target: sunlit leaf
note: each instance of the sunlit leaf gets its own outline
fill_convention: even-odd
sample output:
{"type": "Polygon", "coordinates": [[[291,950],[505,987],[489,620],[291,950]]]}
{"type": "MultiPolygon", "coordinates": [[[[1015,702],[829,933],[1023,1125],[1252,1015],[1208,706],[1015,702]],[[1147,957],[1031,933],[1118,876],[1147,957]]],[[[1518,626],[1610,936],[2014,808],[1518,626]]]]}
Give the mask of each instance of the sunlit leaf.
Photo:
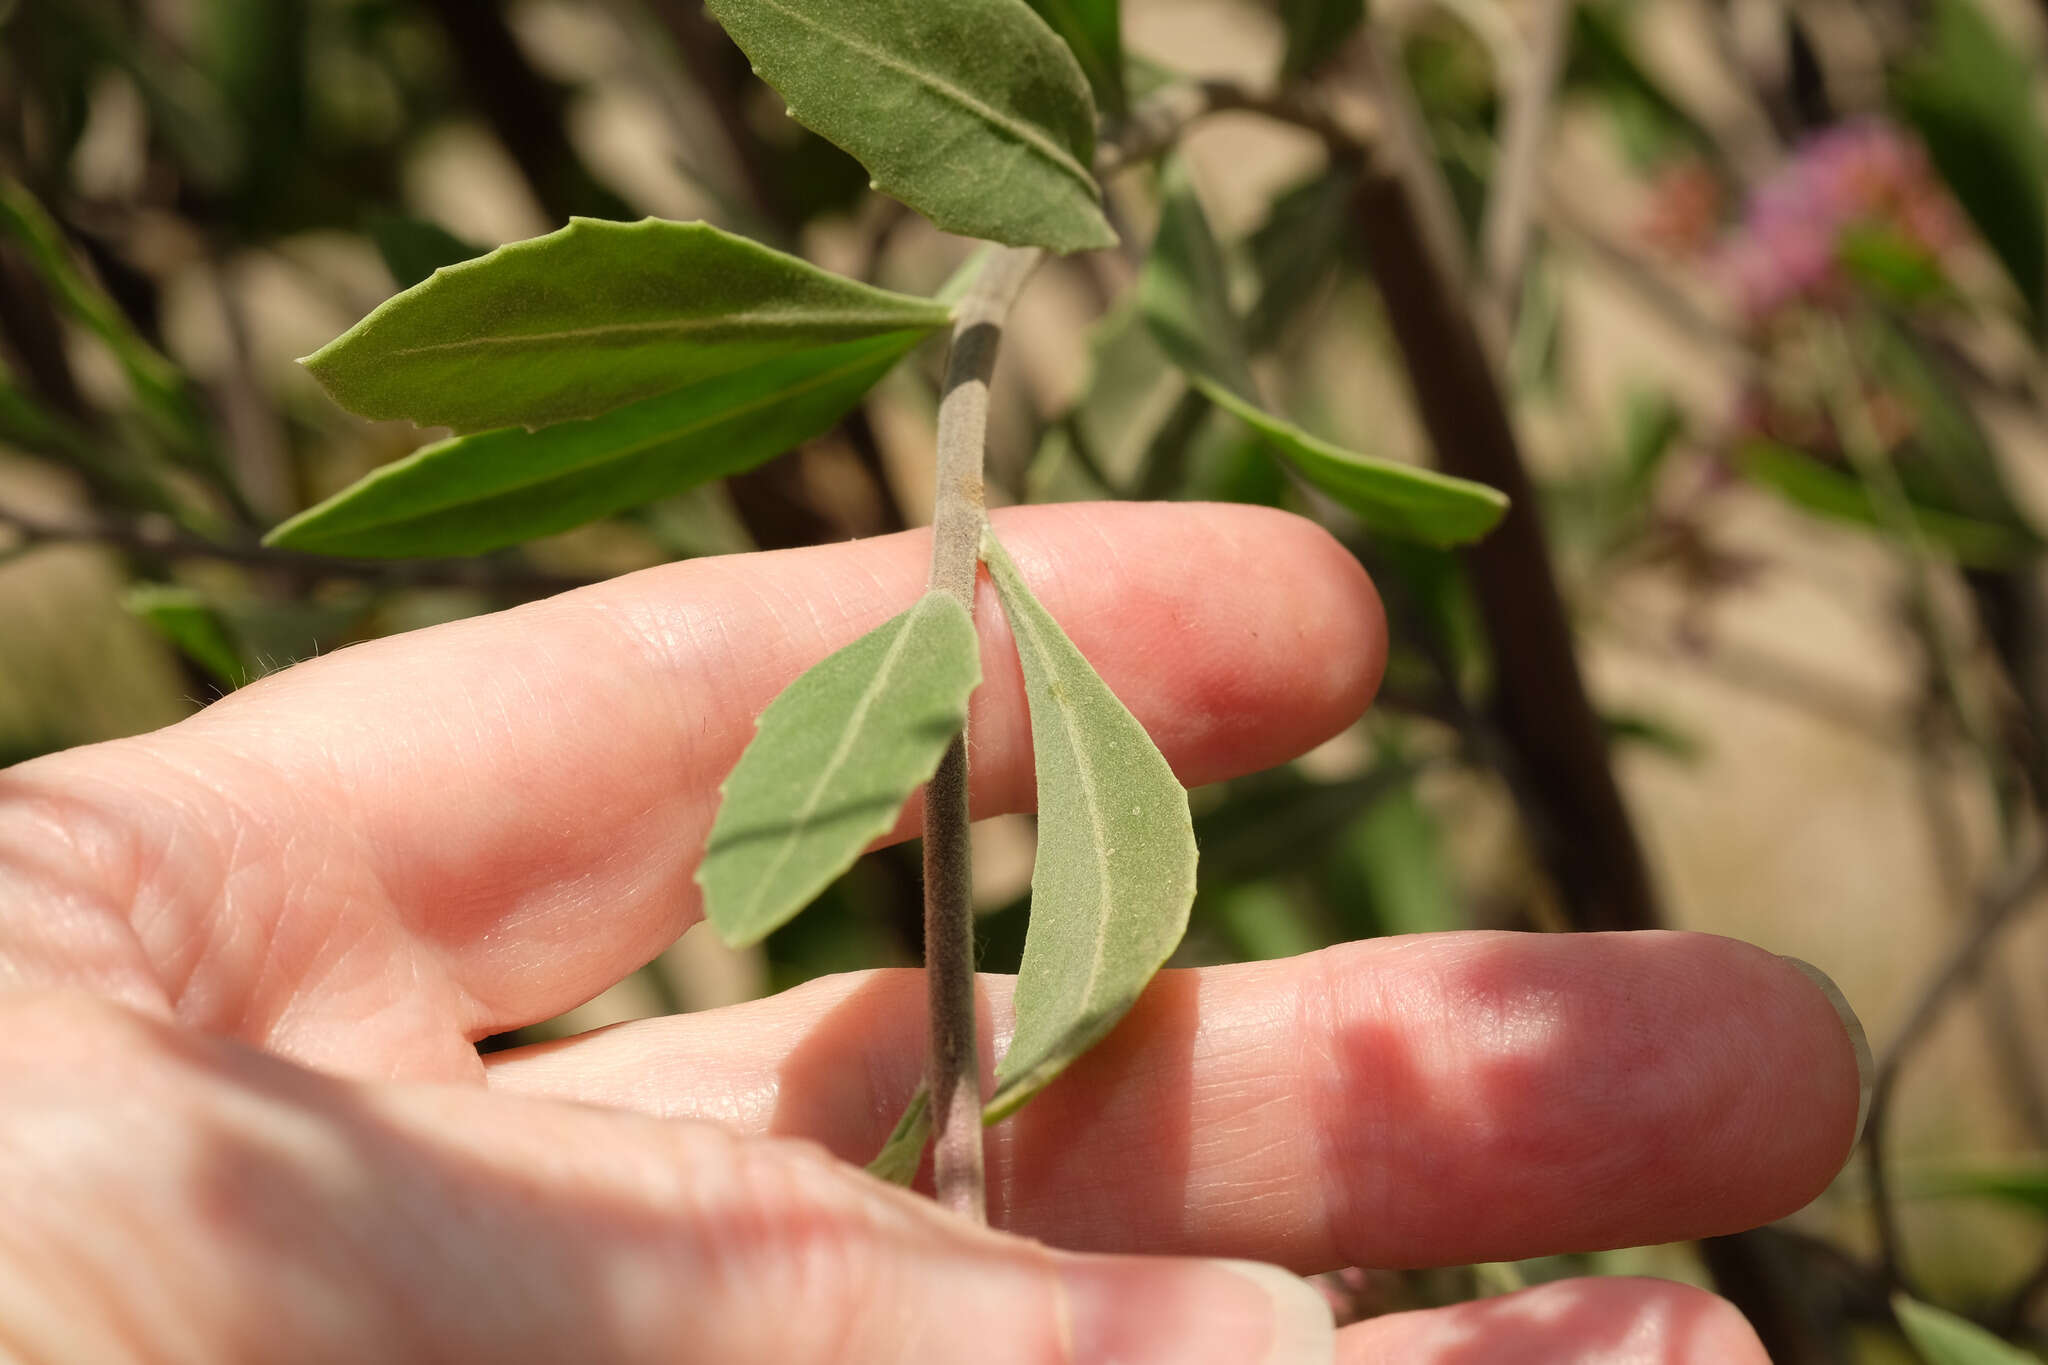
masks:
{"type": "Polygon", "coordinates": [[[553,534],[756,466],[831,427],[924,333],[908,330],[783,356],[632,404],[594,419],[561,423],[535,431],[514,427],[436,442],[382,469],[277,527],[267,539],[271,544],[341,556],[431,556],[475,554],[553,534]]]}
{"type": "Polygon", "coordinates": [[[1357,516],[1368,529],[1437,546],[1448,546],[1472,542],[1489,532],[1506,512],[1507,497],[1485,485],[1409,465],[1359,454],[1322,440],[1258,408],[1211,379],[1196,377],[1195,382],[1213,401],[1254,428],[1276,452],[1312,484],[1357,516]]]}
{"type": "Polygon", "coordinates": [[[1088,81],[1098,108],[1105,117],[1120,117],[1126,110],[1119,0],[1026,0],[1035,11],[1068,44],[1088,81]]]}
{"type": "Polygon", "coordinates": [[[852,154],[867,167],[877,188],[898,198],[949,232],[1066,252],[1114,245],[1116,237],[1100,210],[1100,192],[1092,173],[1096,113],[1084,74],[1071,51],[1022,0],[710,0],[709,9],[787,103],[791,116],[852,154]]]}
{"type": "Polygon", "coordinates": [[[368,418],[399,418],[471,432],[509,426],[537,427],[599,415],[639,400],[818,347],[947,324],[945,305],[865,286],[705,224],[646,220],[630,224],[575,218],[568,227],[445,269],[393,298],[303,362],[339,403],[368,418]]]}
{"type": "Polygon", "coordinates": [[[984,534],[983,553],[1017,644],[1027,690],[1037,777],[1039,824],[1029,927],[1015,994],[1016,1028],[984,1116],[992,1123],[1014,1111],[1105,1035],[1132,1005],[1184,935],[1195,890],[1196,848],[1186,793],[1144,729],[1109,689],[1030,590],[994,536],[984,534]]]}
{"type": "Polygon", "coordinates": [[[1912,1298],[1902,1292],[1894,1292],[1890,1303],[1908,1340],[1929,1365],[2041,1365],[2038,1357],[2012,1346],[1981,1327],[1957,1315],[1912,1298]]]}
{"type": "Polygon", "coordinates": [[[755,943],[809,903],[892,825],[908,797],[933,774],[946,747],[964,725],[969,696],[980,679],[977,637],[967,610],[949,596],[932,592],[914,607],[836,652],[800,676],[760,716],[756,734],[722,788],[723,797],[696,880],[703,889],[706,914],[724,940],[735,947],[755,943]]]}
{"type": "Polygon", "coordinates": [[[1972,0],[1934,0],[1930,33],[1895,81],[1894,93],[1900,108],[1919,133],[1943,178],[2012,278],[2037,328],[2048,322],[2048,136],[2044,134],[2033,95],[2034,75],[2025,48],[2001,35],[1972,0]]]}

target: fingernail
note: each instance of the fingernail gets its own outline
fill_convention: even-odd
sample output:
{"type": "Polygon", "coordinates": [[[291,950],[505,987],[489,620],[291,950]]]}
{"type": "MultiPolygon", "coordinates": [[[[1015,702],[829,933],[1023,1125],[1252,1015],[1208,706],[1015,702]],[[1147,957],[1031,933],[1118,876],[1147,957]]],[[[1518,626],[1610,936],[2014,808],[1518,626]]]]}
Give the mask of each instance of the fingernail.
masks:
{"type": "Polygon", "coordinates": [[[1859,1101],[1853,1146],[1860,1141],[1871,1104],[1874,1076],[1874,1062],[1863,1025],[1838,985],[1823,971],[1809,962],[1795,957],[1785,956],[1784,960],[1799,970],[1816,985],[1835,1011],[1850,1039],[1859,1073],[1859,1101]]]}
{"type": "Polygon", "coordinates": [[[1066,1357],[1081,1365],[1333,1365],[1336,1334],[1327,1300],[1307,1282],[1276,1267],[1247,1261],[1122,1257],[1083,1257],[1071,1262],[1061,1275],[1066,1357]]]}
{"type": "Polygon", "coordinates": [[[1270,1298],[1274,1324],[1273,1343],[1261,1360],[1261,1365],[1327,1365],[1334,1361],[1335,1330],[1329,1301],[1307,1281],[1279,1267],[1254,1261],[1217,1260],[1210,1263],[1213,1267],[1242,1277],[1260,1288],[1270,1298]]]}

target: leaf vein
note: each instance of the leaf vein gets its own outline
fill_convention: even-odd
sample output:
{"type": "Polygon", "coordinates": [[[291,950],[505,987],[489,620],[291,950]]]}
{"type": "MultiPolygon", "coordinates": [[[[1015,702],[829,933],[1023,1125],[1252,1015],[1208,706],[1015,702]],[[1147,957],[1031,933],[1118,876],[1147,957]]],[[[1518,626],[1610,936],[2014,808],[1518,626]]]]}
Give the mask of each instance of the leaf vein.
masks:
{"type": "Polygon", "coordinates": [[[734,312],[698,319],[669,319],[601,324],[593,327],[557,329],[543,332],[490,334],[393,348],[388,355],[398,357],[509,345],[586,340],[644,333],[680,336],[752,324],[793,327],[820,325],[831,327],[870,327],[882,330],[907,330],[918,326],[935,327],[945,319],[942,310],[922,322],[914,313],[871,314],[830,309],[818,312],[772,311],[734,312]]]}
{"type": "Polygon", "coordinates": [[[1092,197],[1098,192],[1092,174],[1071,153],[1029,123],[1012,117],[974,97],[971,93],[935,75],[901,61],[885,49],[872,46],[827,27],[811,17],[772,0],[755,0],[761,7],[775,11],[866,58],[906,76],[981,118],[1037,151],[1046,160],[1085,187],[1092,197]]]}
{"type": "Polygon", "coordinates": [[[904,623],[854,706],[845,731],[789,828],[773,861],[761,875],[745,908],[736,921],[742,923],[751,918],[784,865],[803,839],[832,779],[844,764],[858,740],[868,712],[887,686],[888,681],[914,630],[916,611],[922,610],[924,603],[904,619],[904,623]]]}

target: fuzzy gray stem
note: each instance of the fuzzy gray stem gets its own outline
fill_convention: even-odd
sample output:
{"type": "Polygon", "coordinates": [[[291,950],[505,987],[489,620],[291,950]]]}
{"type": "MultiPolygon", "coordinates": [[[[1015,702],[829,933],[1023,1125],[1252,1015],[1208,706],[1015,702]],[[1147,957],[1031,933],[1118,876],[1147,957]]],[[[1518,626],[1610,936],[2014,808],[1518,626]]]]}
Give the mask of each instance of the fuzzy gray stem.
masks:
{"type": "MultiPolygon", "coordinates": [[[[931,1094],[936,1195],[941,1205],[981,1223],[986,1221],[980,1075],[976,1034],[967,751],[965,731],[954,739],[926,791],[924,811],[925,949],[930,1021],[929,1086],[931,1094]]],[[[938,412],[937,477],[930,588],[953,596],[972,613],[980,542],[985,519],[984,474],[989,385],[1008,308],[1042,254],[1036,249],[1003,249],[992,254],[955,311],[955,323],[938,412]]]]}

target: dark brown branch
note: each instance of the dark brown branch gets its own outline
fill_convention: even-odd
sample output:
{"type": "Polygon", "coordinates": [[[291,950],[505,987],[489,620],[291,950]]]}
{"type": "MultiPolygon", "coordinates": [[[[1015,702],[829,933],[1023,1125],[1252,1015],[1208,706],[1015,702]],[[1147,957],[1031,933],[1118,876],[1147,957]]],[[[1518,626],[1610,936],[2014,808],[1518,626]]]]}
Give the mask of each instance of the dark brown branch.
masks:
{"type": "Polygon", "coordinates": [[[1512,501],[1501,527],[1466,554],[1499,679],[1492,710],[1512,762],[1508,773],[1538,847],[1577,928],[1652,929],[1662,919],[1644,858],[1610,766],[1605,734],[1587,695],[1575,653],[1571,624],[1557,584],[1536,498],[1501,384],[1458,283],[1462,272],[1424,223],[1416,180],[1435,171],[1420,147],[1395,144],[1394,121],[1383,123],[1384,141],[1363,162],[1355,221],[1369,253],[1424,427],[1444,469],[1500,488],[1512,501]]]}
{"type": "Polygon", "coordinates": [[[201,539],[169,527],[140,522],[105,521],[91,524],[67,524],[52,522],[0,506],[0,527],[11,531],[23,546],[74,544],[98,545],[164,561],[207,560],[289,573],[303,579],[355,579],[387,587],[461,587],[537,598],[585,586],[599,579],[551,574],[484,559],[359,560],[276,549],[258,544],[230,544],[201,539]]]}

